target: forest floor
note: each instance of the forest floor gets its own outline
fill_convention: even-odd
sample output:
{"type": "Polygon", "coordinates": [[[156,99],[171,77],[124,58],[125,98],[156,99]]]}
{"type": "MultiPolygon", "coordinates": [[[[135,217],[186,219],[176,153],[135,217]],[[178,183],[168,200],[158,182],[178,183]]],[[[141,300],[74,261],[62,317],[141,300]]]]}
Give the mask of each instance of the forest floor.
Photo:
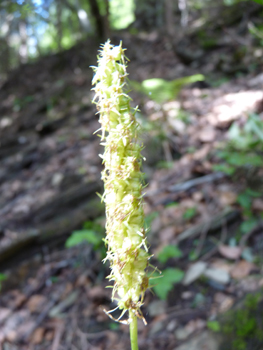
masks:
{"type": "MultiPolygon", "coordinates": [[[[136,91],[132,93],[134,106],[139,105],[146,159],[144,167],[148,185],[145,191],[145,210],[147,222],[151,227],[148,240],[153,254],[151,264],[162,270],[165,277],[168,269],[184,277],[175,284],[171,281],[161,280],[163,291],[148,293],[142,310],[148,325],[139,320],[139,349],[199,349],[218,350],[216,339],[207,334],[207,325],[231,308],[247,293],[259,290],[263,285],[262,255],[263,227],[262,222],[263,200],[262,166],[246,168],[242,164],[233,171],[231,162],[227,164],[217,154],[228,141],[230,128],[235,122],[242,129],[253,112],[263,121],[263,87],[262,64],[255,65],[260,48],[255,46],[251,35],[239,35],[238,26],[230,27],[220,35],[209,49],[194,40],[194,33],[178,34],[176,50],[172,40],[157,33],[134,35],[123,33],[112,40],[117,43],[121,38],[130,61],[128,69],[130,79],[140,81],[151,78],[175,79],[194,74],[204,74],[206,81],[184,86],[171,100],[158,103],[136,91]],[[241,58],[240,42],[250,48],[241,58]],[[223,170],[232,172],[227,175],[223,170]]],[[[99,128],[98,119],[92,100],[91,84],[92,72],[89,66],[95,65],[98,45],[93,39],[62,53],[42,58],[36,63],[23,66],[16,70],[0,88],[0,188],[0,253],[1,271],[7,278],[2,284],[0,299],[0,348],[6,350],[129,349],[128,327],[111,321],[102,309],[111,309],[111,289],[105,289],[107,284],[108,267],[101,262],[103,250],[100,245],[95,251],[90,243],[65,249],[65,241],[72,232],[83,227],[101,233],[104,222],[103,209],[95,193],[103,191],[100,179],[101,166],[99,138],[93,133],[99,128]]]]}

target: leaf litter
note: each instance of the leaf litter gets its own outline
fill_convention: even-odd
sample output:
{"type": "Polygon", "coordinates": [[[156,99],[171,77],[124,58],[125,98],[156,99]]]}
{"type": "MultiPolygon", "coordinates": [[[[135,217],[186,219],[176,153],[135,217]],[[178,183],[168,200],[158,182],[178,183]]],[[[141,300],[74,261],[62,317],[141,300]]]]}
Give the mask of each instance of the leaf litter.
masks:
{"type": "MultiPolygon", "coordinates": [[[[261,80],[257,83],[254,74],[244,77],[234,78],[218,87],[184,87],[175,101],[167,101],[161,105],[145,97],[141,98],[140,105],[142,115],[157,126],[144,133],[145,152],[152,165],[146,161],[144,166],[148,184],[145,197],[147,217],[153,213],[149,238],[156,259],[168,247],[174,247],[159,262],[164,278],[155,292],[146,295],[144,309],[148,324],[147,328],[139,327],[140,346],[155,349],[173,349],[193,334],[205,328],[207,321],[232,307],[236,299],[249,291],[258,290],[263,284],[262,270],[258,264],[241,257],[244,247],[237,240],[242,213],[236,199],[244,183],[244,175],[240,175],[240,181],[234,182],[226,175],[206,176],[217,173],[212,168],[218,161],[215,152],[219,144],[227,139],[227,131],[234,120],[243,124],[250,112],[262,113],[258,107],[263,98],[261,80]],[[157,138],[156,145],[160,152],[151,154],[151,139],[157,138]],[[163,134],[168,138],[166,144],[162,140],[163,134]]],[[[0,91],[2,106],[5,116],[0,125],[3,138],[1,157],[1,231],[0,248],[9,247],[26,232],[47,223],[52,227],[57,219],[73,215],[73,209],[85,207],[89,199],[80,193],[87,183],[98,182],[101,169],[99,139],[93,135],[98,126],[89,94],[91,73],[82,60],[82,78],[66,68],[52,76],[48,73],[57,58],[41,62],[47,66],[46,73],[33,81],[32,76],[33,68],[39,70],[39,65],[27,66],[18,76],[18,84],[12,77],[0,91]],[[34,96],[24,109],[18,111],[13,108],[15,96],[34,96]],[[46,107],[55,94],[59,104],[46,114],[46,107]],[[74,86],[70,100],[64,98],[65,86],[74,86]],[[22,90],[25,73],[27,77],[26,90],[22,90]],[[54,203],[56,198],[63,198],[63,202],[54,203]],[[35,85],[39,86],[39,93],[34,93],[35,85]]],[[[110,290],[106,289],[107,266],[102,265],[99,251],[92,251],[90,244],[64,249],[64,240],[72,231],[64,228],[54,242],[38,240],[35,252],[27,242],[24,249],[28,257],[19,256],[18,263],[2,265],[8,278],[2,285],[0,300],[0,344],[14,350],[41,349],[72,349],[72,346],[101,349],[122,349],[128,347],[129,342],[127,329],[109,320],[102,310],[111,308],[110,290]]],[[[139,53],[130,68],[130,78],[141,80],[150,78],[155,64],[157,77],[170,78],[172,61],[174,69],[171,77],[189,75],[186,68],[170,50],[165,49],[164,41],[155,39],[151,44],[147,41],[148,55],[154,57],[154,61],[145,62],[141,70],[139,53]],[[170,65],[159,65],[162,59],[169,61],[170,65]]],[[[263,248],[257,248],[262,232],[262,226],[257,226],[244,243],[259,257],[263,248]]],[[[80,229],[85,217],[74,212],[75,229],[80,229]]],[[[261,198],[252,198],[252,209],[261,212],[261,198]]],[[[139,51],[144,40],[131,38],[134,42],[128,50],[137,45],[139,51]]],[[[71,52],[72,56],[79,55],[79,47],[71,52]]],[[[134,92],[134,102],[138,102],[138,93],[134,92]]],[[[85,57],[91,64],[93,58],[85,57]]],[[[206,75],[205,67],[201,73],[206,75]]]]}

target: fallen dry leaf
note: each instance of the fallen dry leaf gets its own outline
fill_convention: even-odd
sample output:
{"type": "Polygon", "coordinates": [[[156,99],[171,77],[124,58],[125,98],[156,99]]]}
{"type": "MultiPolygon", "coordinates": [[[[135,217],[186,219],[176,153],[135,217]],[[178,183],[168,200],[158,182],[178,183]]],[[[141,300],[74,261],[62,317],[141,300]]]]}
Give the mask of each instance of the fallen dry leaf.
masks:
{"type": "Polygon", "coordinates": [[[215,258],[217,259],[212,259],[214,260],[210,263],[210,267],[216,268],[217,269],[221,269],[227,271],[229,273],[232,267],[232,264],[226,260],[222,258],[215,258]]]}
{"type": "Polygon", "coordinates": [[[207,266],[207,263],[205,262],[200,261],[195,263],[189,267],[186,273],[183,281],[183,285],[189,285],[201,276],[205,270],[207,266]]]}
{"type": "Polygon", "coordinates": [[[41,311],[41,310],[47,301],[46,297],[45,296],[36,294],[31,297],[27,303],[27,306],[31,313],[32,312],[36,312],[41,311]]]}
{"type": "Polygon", "coordinates": [[[223,293],[219,292],[217,292],[214,297],[214,300],[217,305],[218,303],[218,312],[225,312],[231,308],[233,306],[234,302],[234,298],[227,295],[223,293]]]}
{"type": "Polygon", "coordinates": [[[257,199],[254,199],[252,204],[252,208],[255,210],[263,211],[263,200],[259,198],[255,198],[257,199]]]}
{"type": "Polygon", "coordinates": [[[0,322],[2,322],[11,314],[11,310],[7,308],[1,307],[0,308],[0,322]]]}
{"type": "Polygon", "coordinates": [[[204,276],[205,276],[211,280],[212,280],[219,283],[224,285],[229,283],[230,281],[230,276],[228,272],[224,270],[216,268],[209,268],[204,271],[204,276]]]}
{"type": "Polygon", "coordinates": [[[101,286],[96,286],[94,287],[89,289],[88,294],[88,298],[89,296],[90,300],[95,300],[104,299],[108,297],[108,290],[101,286]]]}
{"type": "Polygon", "coordinates": [[[218,249],[220,254],[226,258],[234,260],[238,259],[241,256],[242,250],[240,247],[233,247],[225,245],[219,245],[218,249]]]}
{"type": "Polygon", "coordinates": [[[230,273],[233,278],[238,279],[242,279],[250,274],[250,272],[256,268],[256,266],[252,263],[245,260],[241,260],[231,269],[230,273]]]}
{"type": "Polygon", "coordinates": [[[31,337],[31,341],[34,345],[39,344],[43,341],[45,330],[43,327],[38,327],[40,328],[37,328],[34,332],[31,337]]]}
{"type": "Polygon", "coordinates": [[[215,129],[212,127],[208,126],[200,131],[198,135],[198,139],[202,142],[206,143],[207,142],[211,142],[215,140],[216,134],[215,129]]]}
{"type": "Polygon", "coordinates": [[[221,203],[221,204],[226,205],[231,205],[235,203],[237,198],[237,197],[236,193],[232,192],[223,192],[219,193],[219,199],[221,203]]]}

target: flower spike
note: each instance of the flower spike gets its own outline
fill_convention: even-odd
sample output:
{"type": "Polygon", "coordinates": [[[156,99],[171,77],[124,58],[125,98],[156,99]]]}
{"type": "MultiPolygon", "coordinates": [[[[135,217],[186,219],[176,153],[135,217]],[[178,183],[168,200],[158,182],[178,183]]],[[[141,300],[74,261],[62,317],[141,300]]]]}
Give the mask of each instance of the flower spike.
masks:
{"type": "Polygon", "coordinates": [[[105,202],[106,210],[106,237],[105,241],[108,247],[107,259],[110,263],[111,271],[109,279],[114,281],[113,293],[112,298],[117,301],[121,314],[117,321],[129,324],[136,317],[143,318],[140,308],[142,306],[145,292],[148,288],[147,270],[149,258],[144,226],[144,218],[142,189],[144,188],[142,181],[143,175],[140,168],[143,159],[141,154],[142,146],[138,140],[140,126],[135,117],[136,110],[130,107],[130,97],[126,94],[127,61],[122,44],[114,47],[108,40],[101,48],[98,58],[98,67],[92,67],[94,72],[93,82],[95,93],[94,101],[100,114],[101,132],[102,130],[101,144],[105,146],[105,151],[102,157],[104,166],[102,177],[105,192],[101,198],[105,202]],[[119,319],[129,310],[129,319],[123,322],[119,319]]]}

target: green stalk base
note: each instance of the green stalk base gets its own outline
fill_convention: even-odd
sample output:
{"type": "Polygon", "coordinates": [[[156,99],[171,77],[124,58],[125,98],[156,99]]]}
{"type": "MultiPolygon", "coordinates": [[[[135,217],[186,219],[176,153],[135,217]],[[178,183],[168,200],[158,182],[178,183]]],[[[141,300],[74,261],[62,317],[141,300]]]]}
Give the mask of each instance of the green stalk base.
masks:
{"type": "Polygon", "coordinates": [[[130,334],[131,346],[131,350],[139,350],[138,345],[138,340],[137,323],[137,318],[133,311],[131,310],[129,311],[130,327],[130,334]]]}

